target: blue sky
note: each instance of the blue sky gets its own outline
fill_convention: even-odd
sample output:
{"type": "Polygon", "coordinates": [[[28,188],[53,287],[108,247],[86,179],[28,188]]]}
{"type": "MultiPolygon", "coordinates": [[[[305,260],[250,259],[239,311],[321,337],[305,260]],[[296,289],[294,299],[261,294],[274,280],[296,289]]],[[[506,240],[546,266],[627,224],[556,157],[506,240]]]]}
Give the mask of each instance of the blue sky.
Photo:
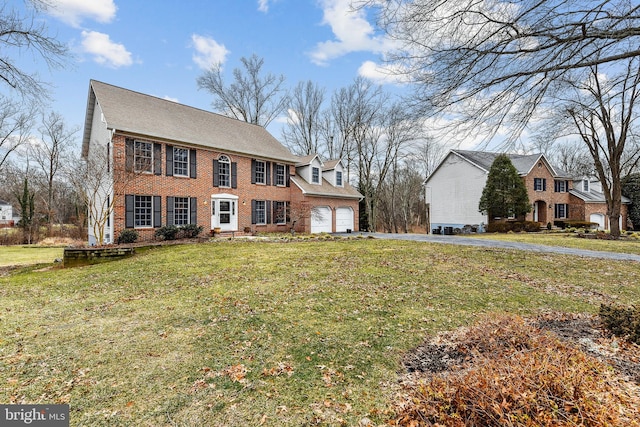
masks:
{"type": "MultiPolygon", "coordinates": [[[[326,88],[328,98],[335,89],[349,85],[360,74],[384,85],[384,74],[375,69],[389,41],[374,29],[371,11],[351,11],[350,0],[186,0],[179,1],[157,0],[48,0],[55,6],[42,16],[46,21],[50,33],[69,45],[73,56],[67,68],[48,70],[37,57],[24,56],[21,60],[28,72],[38,70],[41,79],[52,84],[50,108],[64,115],[69,125],[79,127],[83,124],[89,81],[93,79],[211,111],[212,95],[197,88],[196,79],[214,62],[222,62],[225,77],[230,82],[232,69],[238,67],[240,58],[255,54],[265,59],[264,70],[276,74],[285,74],[287,87],[293,87],[299,81],[311,80],[326,88]]],[[[279,124],[275,123],[268,129],[280,139],[279,124]]],[[[389,90],[397,90],[398,86],[386,82],[389,90]]],[[[21,0],[14,0],[16,7],[23,7],[21,0]]]]}

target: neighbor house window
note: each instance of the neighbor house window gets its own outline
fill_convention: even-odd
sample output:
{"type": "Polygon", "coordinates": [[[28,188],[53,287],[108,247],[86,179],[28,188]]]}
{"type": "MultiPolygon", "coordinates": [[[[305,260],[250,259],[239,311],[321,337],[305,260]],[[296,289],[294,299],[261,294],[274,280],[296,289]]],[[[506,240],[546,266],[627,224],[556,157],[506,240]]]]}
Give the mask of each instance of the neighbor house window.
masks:
{"type": "Polygon", "coordinates": [[[189,176],[189,150],[184,148],[173,147],[173,176],[189,176]]]}
{"type": "Polygon", "coordinates": [[[568,206],[567,204],[555,204],[555,218],[564,219],[562,218],[567,218],[568,206]]]}
{"type": "Polygon", "coordinates": [[[312,183],[316,183],[316,184],[320,182],[320,177],[319,179],[320,173],[319,168],[315,167],[312,167],[312,183]]]}
{"type": "Polygon", "coordinates": [[[534,178],[534,190],[537,191],[546,191],[546,179],[544,178],[534,178]]]}
{"type": "Polygon", "coordinates": [[[273,214],[274,214],[275,223],[280,225],[285,224],[286,224],[286,202],[282,201],[275,201],[274,203],[273,201],[274,210],[273,214]]]}
{"type": "Polygon", "coordinates": [[[567,181],[561,180],[555,180],[554,182],[555,188],[555,192],[566,192],[567,190],[567,181]]]}
{"type": "Polygon", "coordinates": [[[256,160],[255,163],[255,182],[261,184],[266,184],[266,168],[265,163],[264,161],[256,160]]]}
{"type": "Polygon", "coordinates": [[[174,197],[174,225],[178,226],[185,225],[189,224],[189,212],[190,214],[189,205],[189,197],[174,197]]]}
{"type": "Polygon", "coordinates": [[[135,227],[140,228],[149,227],[153,227],[153,209],[152,196],[135,196],[134,201],[134,215],[135,227]]]}
{"type": "Polygon", "coordinates": [[[582,181],[582,185],[584,193],[585,192],[589,192],[589,180],[586,179],[582,181]]]}
{"type": "Polygon", "coordinates": [[[266,224],[266,201],[262,200],[257,200],[259,201],[255,201],[255,216],[256,224],[266,224]]]}
{"type": "Polygon", "coordinates": [[[231,187],[231,163],[229,158],[225,155],[221,155],[218,159],[218,163],[219,185],[221,187],[231,187]]]}
{"type": "Polygon", "coordinates": [[[286,184],[285,171],[285,166],[281,164],[276,164],[275,167],[275,185],[278,186],[285,186],[286,184]]]}
{"type": "Polygon", "coordinates": [[[343,187],[342,173],[341,171],[336,171],[336,185],[341,187],[342,185],[343,187]]]}
{"type": "Polygon", "coordinates": [[[134,156],[135,172],[147,172],[151,173],[153,164],[153,145],[151,142],[135,141],[134,150],[134,156]]]}

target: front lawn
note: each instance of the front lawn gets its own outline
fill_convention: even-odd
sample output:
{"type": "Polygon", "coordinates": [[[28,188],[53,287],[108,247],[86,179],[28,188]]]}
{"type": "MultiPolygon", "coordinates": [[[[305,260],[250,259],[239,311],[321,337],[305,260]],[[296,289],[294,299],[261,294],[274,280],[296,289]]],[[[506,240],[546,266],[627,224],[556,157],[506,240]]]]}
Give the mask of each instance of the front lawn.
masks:
{"type": "Polygon", "coordinates": [[[490,312],[534,314],[549,310],[594,313],[602,302],[640,303],[640,264],[624,262],[576,259],[566,256],[400,241],[358,239],[280,243],[235,241],[156,248],[130,259],[81,268],[34,272],[18,271],[0,278],[0,403],[70,403],[71,425],[114,426],[192,426],[209,425],[244,426],[357,425],[366,418],[379,426],[389,419],[403,354],[423,341],[426,335],[472,322],[479,315],[490,312]]]}
{"type": "Polygon", "coordinates": [[[0,246],[0,267],[26,265],[38,264],[53,263],[55,259],[62,259],[64,249],[61,247],[55,247],[32,245],[16,245],[12,246],[0,246]]]}

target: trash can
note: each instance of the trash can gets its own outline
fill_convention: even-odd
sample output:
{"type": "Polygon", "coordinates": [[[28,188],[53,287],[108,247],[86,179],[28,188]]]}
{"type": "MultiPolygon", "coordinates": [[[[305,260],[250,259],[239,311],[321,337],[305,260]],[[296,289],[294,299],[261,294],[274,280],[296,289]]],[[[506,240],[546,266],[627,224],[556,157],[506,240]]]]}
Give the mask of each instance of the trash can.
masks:
{"type": "Polygon", "coordinates": [[[453,227],[444,227],[444,234],[447,235],[451,235],[455,234],[453,232],[453,227]]]}

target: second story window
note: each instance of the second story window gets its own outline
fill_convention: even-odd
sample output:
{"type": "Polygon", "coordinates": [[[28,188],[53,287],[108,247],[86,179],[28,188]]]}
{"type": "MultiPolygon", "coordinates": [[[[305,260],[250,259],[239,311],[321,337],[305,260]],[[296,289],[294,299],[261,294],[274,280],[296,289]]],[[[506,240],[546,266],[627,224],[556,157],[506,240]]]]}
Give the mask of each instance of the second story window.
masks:
{"type": "Polygon", "coordinates": [[[151,142],[135,141],[134,150],[134,163],[136,172],[147,172],[151,173],[153,164],[153,145],[151,142]]]}
{"type": "Polygon", "coordinates": [[[554,182],[555,188],[555,192],[566,192],[567,190],[567,181],[561,180],[555,180],[554,182]]]}
{"type": "Polygon", "coordinates": [[[582,188],[584,192],[588,192],[590,191],[589,180],[585,179],[582,182],[582,188]]]}
{"type": "Polygon", "coordinates": [[[275,167],[275,185],[278,186],[285,186],[286,183],[285,178],[285,166],[281,164],[276,164],[275,167]]]}
{"type": "Polygon", "coordinates": [[[537,191],[546,191],[546,179],[544,178],[534,178],[534,190],[537,191]]]}
{"type": "Polygon", "coordinates": [[[265,163],[264,161],[256,160],[255,163],[255,182],[261,184],[266,184],[266,170],[265,163]]]}
{"type": "Polygon", "coordinates": [[[231,187],[231,182],[230,178],[231,174],[230,159],[225,155],[221,155],[218,160],[219,185],[221,187],[231,187]]]}
{"type": "Polygon", "coordinates": [[[312,178],[312,183],[317,184],[321,183],[320,182],[320,172],[319,168],[315,167],[312,167],[312,175],[311,180],[312,178]]]}
{"type": "Polygon", "coordinates": [[[174,176],[189,176],[189,150],[184,148],[173,147],[173,172],[174,176]]]}
{"type": "Polygon", "coordinates": [[[338,186],[342,187],[343,185],[342,172],[340,171],[336,171],[336,186],[338,186]]]}

